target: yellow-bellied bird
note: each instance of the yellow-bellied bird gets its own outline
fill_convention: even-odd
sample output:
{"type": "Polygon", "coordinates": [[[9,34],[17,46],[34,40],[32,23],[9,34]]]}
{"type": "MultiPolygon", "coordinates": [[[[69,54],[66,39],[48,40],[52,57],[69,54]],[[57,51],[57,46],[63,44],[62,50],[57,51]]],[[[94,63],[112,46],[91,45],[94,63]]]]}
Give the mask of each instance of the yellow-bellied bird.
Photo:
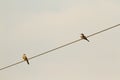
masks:
{"type": "Polygon", "coordinates": [[[29,63],[28,59],[26,55],[27,54],[23,54],[22,59],[23,57],[23,60],[27,62],[28,65],[29,63]]]}
{"type": "Polygon", "coordinates": [[[81,39],[87,40],[89,43],[89,41],[86,36],[82,33],[81,32],[81,37],[80,35],[81,39]]]}

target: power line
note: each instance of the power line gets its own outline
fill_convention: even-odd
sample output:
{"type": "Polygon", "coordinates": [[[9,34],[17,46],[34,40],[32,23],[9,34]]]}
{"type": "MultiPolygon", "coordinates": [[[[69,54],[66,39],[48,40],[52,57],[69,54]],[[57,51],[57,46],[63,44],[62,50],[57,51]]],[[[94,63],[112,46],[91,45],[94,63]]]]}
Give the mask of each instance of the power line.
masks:
{"type": "MultiPolygon", "coordinates": [[[[73,41],[58,47],[54,48],[42,53],[29,58],[29,60],[40,56],[48,53],[56,50],[64,47],[72,44],[78,42],[82,40],[83,39],[78,39],[73,41]]],[[[120,24],[117,24],[117,25],[107,28],[98,32],[92,34],[88,36],[87,35],[87,39],[89,37],[91,37],[98,34],[106,31],[116,27],[120,26],[120,24]]],[[[3,70],[10,67],[14,66],[23,62],[25,61],[19,61],[15,63],[2,68],[0,68],[0,70],[3,70]]]]}
{"type": "Polygon", "coordinates": [[[95,35],[106,31],[116,27],[120,26],[120,24],[117,24],[117,25],[107,28],[98,32],[92,34],[86,37],[90,37],[95,35]]]}

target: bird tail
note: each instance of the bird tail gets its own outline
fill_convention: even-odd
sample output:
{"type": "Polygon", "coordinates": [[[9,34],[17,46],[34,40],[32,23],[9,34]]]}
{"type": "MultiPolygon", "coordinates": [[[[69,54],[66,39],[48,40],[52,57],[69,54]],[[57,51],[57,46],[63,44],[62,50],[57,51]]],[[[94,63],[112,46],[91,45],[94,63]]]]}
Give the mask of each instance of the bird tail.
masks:
{"type": "Polygon", "coordinates": [[[26,60],[28,65],[29,65],[29,63],[28,59],[26,60]]]}
{"type": "Polygon", "coordinates": [[[85,39],[89,42],[91,42],[87,39],[85,39]]]}
{"type": "Polygon", "coordinates": [[[86,38],[83,39],[88,40],[86,41],[91,42],[86,38]]]}

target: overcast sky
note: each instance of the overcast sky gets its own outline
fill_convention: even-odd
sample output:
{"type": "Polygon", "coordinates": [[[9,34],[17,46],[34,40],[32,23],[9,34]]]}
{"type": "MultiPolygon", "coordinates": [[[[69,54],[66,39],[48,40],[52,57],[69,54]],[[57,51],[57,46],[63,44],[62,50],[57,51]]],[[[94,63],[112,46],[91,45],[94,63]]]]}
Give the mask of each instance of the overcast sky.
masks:
{"type": "MultiPolygon", "coordinates": [[[[29,57],[31,57],[56,47],[78,39],[80,38],[80,33],[84,33],[86,36],[96,32],[115,25],[120,23],[120,0],[0,0],[0,58],[0,68],[17,62],[21,60],[24,53],[29,57]]],[[[25,62],[22,63],[4,70],[0,71],[0,79],[3,80],[120,80],[120,26],[100,34],[94,36],[89,38],[90,42],[84,40],[63,48],[42,56],[30,60],[30,66],[25,62]]]]}

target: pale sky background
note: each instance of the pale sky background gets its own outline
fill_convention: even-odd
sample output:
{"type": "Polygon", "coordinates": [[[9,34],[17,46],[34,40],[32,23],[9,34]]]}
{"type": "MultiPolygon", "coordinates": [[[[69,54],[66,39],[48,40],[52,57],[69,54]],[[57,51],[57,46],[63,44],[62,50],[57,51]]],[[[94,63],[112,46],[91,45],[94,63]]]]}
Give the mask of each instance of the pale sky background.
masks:
{"type": "MultiPolygon", "coordinates": [[[[80,33],[84,33],[87,35],[89,35],[96,32],[115,25],[120,23],[120,0],[0,0],[0,58],[0,68],[17,62],[21,60],[23,53],[26,53],[29,58],[35,55],[39,54],[48,50],[67,43],[75,40],[79,39],[80,33]]],[[[120,80],[120,26],[100,34],[94,36],[89,38],[90,42],[84,41],[84,40],[63,48],[42,56],[30,60],[30,65],[28,65],[24,62],[15,66],[8,68],[4,70],[0,71],[0,80],[120,80]]]]}

